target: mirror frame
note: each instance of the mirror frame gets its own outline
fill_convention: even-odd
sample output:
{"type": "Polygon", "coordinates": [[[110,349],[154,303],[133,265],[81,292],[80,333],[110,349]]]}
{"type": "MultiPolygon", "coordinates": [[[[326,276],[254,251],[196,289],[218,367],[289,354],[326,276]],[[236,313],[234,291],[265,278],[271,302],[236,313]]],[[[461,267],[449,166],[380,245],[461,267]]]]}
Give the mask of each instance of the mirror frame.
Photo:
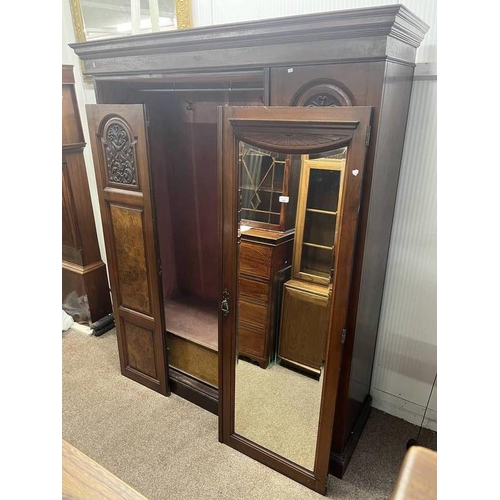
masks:
{"type": "Polygon", "coordinates": [[[372,107],[305,108],[301,107],[226,107],[218,109],[218,169],[220,213],[219,227],[220,239],[219,270],[220,298],[229,297],[230,311],[225,316],[219,309],[219,441],[322,494],[326,492],[333,424],[342,352],[341,334],[345,327],[355,245],[358,214],[367,149],[366,140],[372,113],[372,107]],[[339,222],[339,245],[335,257],[335,270],[327,342],[314,470],[309,470],[235,433],[234,428],[236,348],[237,344],[237,318],[238,216],[238,144],[239,140],[272,151],[291,154],[304,154],[327,151],[349,145],[342,189],[342,218],[339,222]]]}
{"type": "MultiPolygon", "coordinates": [[[[76,43],[86,42],[85,28],[81,4],[81,0],[69,0],[74,34],[76,43]]],[[[177,30],[188,29],[193,28],[192,17],[192,13],[191,0],[174,0],[177,23],[177,30]]],[[[92,77],[84,73],[84,67],[83,60],[80,61],[84,82],[88,84],[93,84],[92,77]]],[[[109,37],[109,39],[122,37],[124,35],[117,35],[117,37],[109,37]]],[[[133,35],[125,35],[128,36],[135,36],[133,35]]]]}

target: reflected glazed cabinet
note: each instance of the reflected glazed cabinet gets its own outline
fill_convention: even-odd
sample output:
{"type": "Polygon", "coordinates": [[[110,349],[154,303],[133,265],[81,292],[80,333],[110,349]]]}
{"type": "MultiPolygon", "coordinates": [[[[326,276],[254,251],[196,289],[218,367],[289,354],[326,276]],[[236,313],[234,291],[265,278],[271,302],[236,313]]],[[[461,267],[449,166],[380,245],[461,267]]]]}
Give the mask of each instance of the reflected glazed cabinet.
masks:
{"type": "MultiPolygon", "coordinates": [[[[225,195],[220,168],[220,106],[371,106],[373,119],[365,131],[367,151],[352,272],[343,342],[337,348],[342,351],[336,400],[330,471],[341,478],[369,415],[371,374],[416,54],[428,26],[403,5],[392,5],[93,41],[71,45],[84,63],[85,73],[93,77],[98,105],[88,105],[89,126],[100,199],[122,374],[167,396],[170,390],[217,414],[220,403],[219,374],[222,366],[218,348],[222,314],[239,305],[242,326],[248,333],[241,341],[241,350],[264,366],[284,321],[273,316],[273,307],[285,288],[293,303],[299,293],[309,293],[320,311],[329,286],[293,276],[287,256],[297,242],[323,246],[334,246],[312,231],[308,237],[297,233],[296,218],[300,203],[300,178],[292,173],[286,179],[284,163],[275,164],[276,184],[262,176],[247,177],[246,183],[265,182],[260,209],[255,202],[255,190],[242,201],[241,225],[252,223],[250,232],[241,231],[240,243],[246,267],[239,270],[241,297],[227,296],[221,279],[223,266],[238,264],[225,261],[220,241],[221,227],[232,222],[221,218],[221,205],[225,195]],[[259,269],[259,251],[274,255],[270,269],[259,269]]],[[[310,353],[306,364],[320,363],[321,354],[310,353]]],[[[288,139],[278,134],[274,139],[277,145],[288,139]]],[[[306,209],[335,210],[305,205],[306,209]]],[[[310,325],[321,336],[320,326],[310,325]]],[[[304,258],[315,252],[305,249],[304,258]]]]}
{"type": "Polygon", "coordinates": [[[341,193],[347,148],[342,148],[337,151],[316,155],[303,155],[301,161],[301,170],[295,228],[295,237],[292,267],[292,278],[284,284],[283,306],[281,326],[279,337],[279,356],[281,360],[307,372],[311,372],[319,376],[325,360],[327,330],[329,317],[327,313],[332,291],[334,252],[337,245],[337,220],[340,220],[341,193]]]}

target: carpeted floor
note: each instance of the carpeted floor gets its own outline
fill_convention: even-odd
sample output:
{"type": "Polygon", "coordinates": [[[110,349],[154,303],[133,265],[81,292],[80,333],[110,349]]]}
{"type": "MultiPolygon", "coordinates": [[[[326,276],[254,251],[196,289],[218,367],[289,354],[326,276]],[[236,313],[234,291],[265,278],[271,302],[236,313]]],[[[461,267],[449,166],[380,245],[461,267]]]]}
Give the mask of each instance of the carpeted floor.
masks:
{"type": "MultiPolygon", "coordinates": [[[[120,375],[116,338],[113,331],[97,338],[71,330],[63,335],[62,347],[63,359],[63,437],[69,442],[152,500],[237,499],[246,500],[268,498],[275,500],[321,499],[321,496],[217,441],[217,417],[175,395],[166,398],[120,375]]],[[[371,415],[343,480],[329,477],[328,497],[345,500],[386,499],[390,497],[405,451],[406,441],[417,434],[416,426],[373,409],[371,415]]],[[[436,449],[436,434],[424,429],[418,441],[424,446],[436,449]]]]}
{"type": "Polygon", "coordinates": [[[280,365],[271,364],[265,369],[246,361],[239,359],[236,369],[235,398],[235,432],[244,437],[304,467],[309,470],[313,470],[315,457],[321,398],[322,381],[309,377],[280,365]]]}

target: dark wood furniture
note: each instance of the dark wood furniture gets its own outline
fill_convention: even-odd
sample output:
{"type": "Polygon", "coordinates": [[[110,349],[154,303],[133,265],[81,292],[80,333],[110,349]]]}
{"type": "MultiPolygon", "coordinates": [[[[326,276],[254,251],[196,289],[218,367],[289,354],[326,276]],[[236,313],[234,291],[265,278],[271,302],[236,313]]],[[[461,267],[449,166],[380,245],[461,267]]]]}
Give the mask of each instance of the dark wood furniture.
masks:
{"type": "Polygon", "coordinates": [[[104,500],[148,500],[144,496],[73,446],[63,439],[62,442],[62,496],[63,500],[93,500],[98,498],[104,500]]]}
{"type": "Polygon", "coordinates": [[[316,153],[322,151],[329,151],[348,146],[349,152],[346,168],[349,172],[358,171],[345,176],[343,191],[342,219],[338,232],[339,247],[335,254],[335,268],[325,362],[314,465],[313,470],[308,470],[239,435],[235,430],[236,371],[235,367],[237,320],[237,314],[223,314],[220,341],[222,349],[222,417],[219,421],[219,433],[222,441],[247,455],[321,493],[326,491],[327,476],[342,353],[342,332],[347,320],[349,293],[353,265],[358,211],[361,195],[367,149],[366,144],[366,134],[369,129],[372,115],[372,107],[329,107],[225,107],[220,109],[221,147],[220,167],[222,172],[222,186],[226,194],[222,200],[222,257],[220,265],[222,287],[231,298],[237,296],[238,238],[238,184],[236,143],[241,141],[260,147],[291,155],[316,153]]]}
{"type": "Polygon", "coordinates": [[[286,275],[286,271],[291,267],[291,259],[293,239],[293,231],[286,232],[268,231],[252,228],[241,234],[238,277],[239,281],[239,290],[238,307],[239,317],[238,340],[238,351],[241,356],[245,356],[259,363],[262,368],[266,368],[270,358],[274,353],[274,345],[277,321],[276,314],[276,308],[280,286],[286,275]]]}
{"type": "MultiPolygon", "coordinates": [[[[338,365],[338,388],[334,377],[327,382],[330,395],[322,416],[332,421],[331,443],[322,440],[321,447],[331,450],[330,471],[341,477],[359,438],[370,409],[370,383],[403,144],[410,98],[416,50],[429,27],[402,5],[378,7],[301,16],[89,42],[71,45],[84,63],[86,73],[94,78],[98,105],[89,107],[90,127],[98,174],[101,205],[123,374],[167,395],[169,379],[172,390],[215,412],[223,390],[189,371],[207,345],[194,341],[196,330],[176,336],[178,346],[170,345],[170,359],[183,354],[171,352],[189,344],[195,347],[183,367],[171,367],[167,377],[167,334],[169,319],[165,322],[164,300],[188,299],[211,308],[213,317],[218,314],[218,373],[222,373],[221,332],[225,320],[217,308],[225,296],[219,265],[237,266],[233,255],[224,254],[220,235],[235,220],[223,218],[220,207],[235,195],[221,183],[224,172],[217,169],[217,158],[224,154],[221,128],[217,128],[217,106],[290,106],[320,108],[366,106],[373,107],[372,125],[363,134],[368,148],[361,197],[354,210],[359,213],[348,297],[345,301],[346,321],[334,336],[336,343],[345,328],[344,341],[333,355],[338,365]],[[114,143],[127,153],[120,161],[116,178],[104,160],[106,148],[114,143]],[[107,140],[106,134],[113,122],[122,126],[107,140]],[[133,160],[134,169],[128,173],[127,158],[133,160]]],[[[291,200],[284,217],[294,220],[298,181],[291,176],[288,191],[291,200]]],[[[229,287],[227,299],[234,309],[237,300],[234,288],[229,287]]],[[[308,483],[322,492],[324,485],[308,483]]]]}
{"type": "MultiPolygon", "coordinates": [[[[62,297],[63,305],[70,294],[74,294],[83,312],[74,320],[92,323],[111,313],[111,302],[105,263],[101,260],[83,153],[85,145],[76,96],[73,66],[63,64],[62,69],[62,297]]],[[[70,314],[74,316],[72,309],[67,309],[70,314]]]]}
{"type": "Polygon", "coordinates": [[[407,452],[403,461],[391,499],[392,500],[437,500],[437,453],[430,449],[418,446],[412,446],[407,452]]]}
{"type": "Polygon", "coordinates": [[[329,303],[331,296],[334,271],[333,263],[335,249],[338,245],[337,221],[341,220],[340,208],[342,201],[341,197],[347,148],[342,148],[338,151],[321,153],[312,158],[308,154],[301,157],[301,170],[295,227],[296,233],[292,265],[292,279],[284,284],[282,318],[279,339],[279,355],[282,361],[319,375],[325,360],[327,332],[329,317],[329,303]]]}
{"type": "Polygon", "coordinates": [[[319,375],[325,359],[327,333],[329,317],[329,311],[328,307],[331,291],[331,287],[325,287],[312,283],[303,282],[292,278],[284,284],[283,295],[283,303],[278,354],[281,360],[298,368],[319,375]]]}

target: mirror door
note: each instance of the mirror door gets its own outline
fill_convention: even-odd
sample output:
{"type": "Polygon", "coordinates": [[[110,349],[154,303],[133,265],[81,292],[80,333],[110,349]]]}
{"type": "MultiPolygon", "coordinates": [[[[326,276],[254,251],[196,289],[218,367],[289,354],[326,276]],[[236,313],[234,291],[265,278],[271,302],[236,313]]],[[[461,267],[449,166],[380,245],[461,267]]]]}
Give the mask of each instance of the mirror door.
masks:
{"type": "Polygon", "coordinates": [[[222,285],[219,338],[221,372],[219,434],[221,441],[321,493],[325,492],[342,347],[342,332],[345,327],[366,148],[366,137],[371,115],[370,107],[316,108],[291,108],[224,107],[219,110],[219,171],[221,186],[222,257],[220,267],[222,285]]]}

